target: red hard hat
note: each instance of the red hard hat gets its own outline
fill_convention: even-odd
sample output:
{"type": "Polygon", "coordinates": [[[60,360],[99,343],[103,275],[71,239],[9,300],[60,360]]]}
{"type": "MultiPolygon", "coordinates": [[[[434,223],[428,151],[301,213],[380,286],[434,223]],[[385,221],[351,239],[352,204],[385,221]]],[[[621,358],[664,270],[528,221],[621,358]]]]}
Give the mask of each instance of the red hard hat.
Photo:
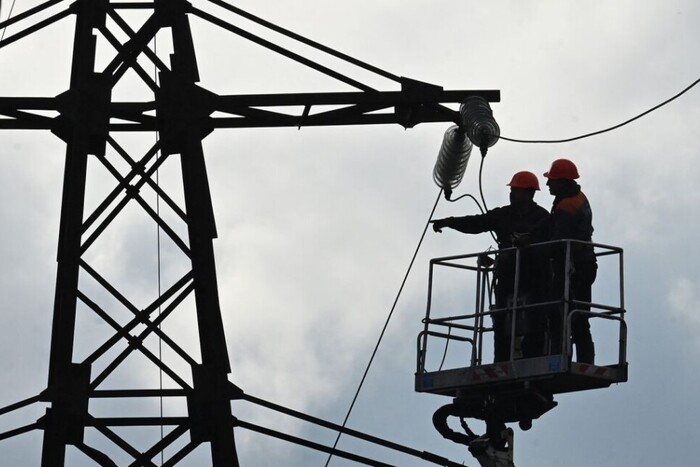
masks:
{"type": "Polygon", "coordinates": [[[539,184],[537,176],[533,173],[528,171],[521,171],[514,174],[508,186],[516,188],[529,188],[537,190],[540,190],[539,184]]]}
{"type": "Polygon", "coordinates": [[[561,158],[554,161],[551,165],[549,171],[544,173],[544,177],[551,179],[566,179],[573,180],[579,178],[579,174],[576,166],[571,160],[561,158]]]}

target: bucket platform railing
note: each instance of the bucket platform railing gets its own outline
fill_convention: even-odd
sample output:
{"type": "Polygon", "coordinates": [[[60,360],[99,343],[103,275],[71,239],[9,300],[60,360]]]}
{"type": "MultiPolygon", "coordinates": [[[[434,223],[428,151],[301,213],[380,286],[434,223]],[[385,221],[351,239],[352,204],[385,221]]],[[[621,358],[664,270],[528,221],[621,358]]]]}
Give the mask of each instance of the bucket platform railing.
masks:
{"type": "MultiPolygon", "coordinates": [[[[600,388],[627,381],[627,365],[626,356],[627,328],[625,320],[623,249],[609,245],[571,240],[560,240],[520,247],[432,259],[430,264],[427,305],[424,327],[417,339],[416,391],[452,396],[469,404],[495,397],[517,400],[523,392],[534,392],[550,399],[554,394],[600,388]],[[580,300],[572,294],[572,276],[576,263],[572,258],[581,249],[591,250],[599,269],[591,300],[580,300]],[[594,325],[592,332],[595,344],[606,351],[592,363],[579,363],[573,358],[575,347],[571,338],[572,320],[585,317],[594,325]],[[447,289],[441,287],[436,273],[462,276],[459,284],[472,295],[463,303],[444,304],[447,289]],[[489,350],[496,350],[499,341],[508,351],[494,359],[489,350]],[[533,342],[538,342],[534,352],[531,347],[533,342]]],[[[504,414],[506,421],[516,421],[520,416],[504,414]]]]}

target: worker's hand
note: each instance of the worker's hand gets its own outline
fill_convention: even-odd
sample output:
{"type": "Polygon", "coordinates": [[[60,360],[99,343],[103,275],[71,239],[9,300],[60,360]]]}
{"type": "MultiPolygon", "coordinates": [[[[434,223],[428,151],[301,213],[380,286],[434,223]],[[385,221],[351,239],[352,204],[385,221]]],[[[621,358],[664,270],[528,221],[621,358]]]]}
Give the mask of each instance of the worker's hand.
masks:
{"type": "Polygon", "coordinates": [[[518,247],[524,247],[528,246],[532,243],[532,239],[530,233],[522,233],[514,232],[511,236],[513,246],[518,247]]]}
{"type": "Polygon", "coordinates": [[[432,225],[434,232],[442,233],[442,228],[446,227],[448,224],[448,219],[438,219],[434,220],[429,221],[432,225]]]}

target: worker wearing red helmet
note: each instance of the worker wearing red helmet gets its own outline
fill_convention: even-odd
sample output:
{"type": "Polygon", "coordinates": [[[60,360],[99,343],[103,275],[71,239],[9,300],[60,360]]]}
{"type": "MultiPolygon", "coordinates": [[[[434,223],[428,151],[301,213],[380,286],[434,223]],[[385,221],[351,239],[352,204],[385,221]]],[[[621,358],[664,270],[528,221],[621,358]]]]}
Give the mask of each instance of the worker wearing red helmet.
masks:
{"type": "MultiPolygon", "coordinates": [[[[571,160],[561,158],[554,161],[549,170],[543,175],[548,179],[547,185],[551,194],[555,197],[548,223],[550,240],[570,239],[591,242],[593,232],[591,207],[579,184],[575,180],[579,178],[577,167],[571,160]]],[[[570,292],[574,300],[591,303],[591,289],[597,273],[596,257],[592,246],[572,242],[571,249],[573,272],[570,277],[570,292]]],[[[595,355],[594,346],[587,317],[576,313],[572,318],[571,329],[571,338],[576,347],[576,361],[593,364],[595,355]]],[[[565,282],[565,251],[560,251],[553,255],[554,265],[554,293],[560,298],[565,282]]],[[[553,353],[561,353],[562,317],[560,313],[554,313],[552,333],[553,337],[560,336],[553,340],[553,353]]],[[[591,308],[583,305],[575,305],[579,309],[587,310],[591,308]]]]}
{"type": "MultiPolygon", "coordinates": [[[[541,225],[550,214],[534,201],[534,193],[540,189],[537,176],[533,172],[521,171],[514,174],[510,182],[510,205],[495,208],[483,214],[432,220],[433,230],[438,233],[445,227],[469,234],[475,234],[493,231],[500,249],[513,247],[516,234],[532,234],[535,227],[541,225]]],[[[496,261],[495,282],[496,309],[505,309],[508,305],[508,300],[513,298],[515,282],[515,255],[511,252],[499,254],[496,261]]],[[[505,361],[510,359],[510,320],[504,312],[493,315],[494,331],[495,361],[505,361]]],[[[537,271],[541,271],[545,268],[534,266],[536,258],[526,255],[521,258],[522,269],[518,286],[519,296],[523,296],[541,284],[542,280],[538,278],[537,271]]]]}

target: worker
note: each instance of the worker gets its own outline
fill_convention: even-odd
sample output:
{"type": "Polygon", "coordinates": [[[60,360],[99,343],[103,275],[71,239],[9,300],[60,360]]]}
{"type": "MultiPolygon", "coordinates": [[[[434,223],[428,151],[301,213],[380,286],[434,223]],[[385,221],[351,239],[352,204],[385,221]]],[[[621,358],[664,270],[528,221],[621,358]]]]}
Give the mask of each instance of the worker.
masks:
{"type": "MultiPolygon", "coordinates": [[[[474,234],[493,231],[500,249],[512,248],[515,236],[521,238],[532,233],[534,227],[541,224],[550,214],[533,200],[535,192],[540,189],[537,176],[531,172],[521,171],[514,174],[510,182],[510,205],[496,208],[483,214],[460,217],[450,217],[431,221],[434,232],[439,232],[446,227],[465,233],[474,234]]],[[[515,255],[512,251],[496,256],[495,274],[495,305],[497,310],[507,308],[515,290],[515,255]]],[[[495,361],[506,361],[510,359],[510,332],[512,323],[505,311],[493,313],[494,347],[495,361]]],[[[520,281],[518,285],[519,299],[534,291],[535,287],[542,282],[536,275],[545,268],[535,268],[533,254],[524,254],[521,258],[521,268],[520,281]]]]}
{"type": "MultiPolygon", "coordinates": [[[[593,232],[591,207],[579,184],[575,180],[580,177],[576,165],[568,159],[557,159],[551,165],[550,170],[543,174],[547,179],[547,185],[551,194],[555,197],[548,222],[549,240],[570,239],[591,242],[593,232]]],[[[591,289],[597,273],[597,264],[593,246],[589,244],[571,243],[571,264],[573,268],[570,273],[570,299],[587,303],[591,303],[591,289]]],[[[571,328],[571,338],[576,347],[577,362],[593,364],[595,356],[594,344],[592,339],[588,317],[577,313],[572,317],[571,328]]],[[[565,286],[566,270],[565,245],[560,245],[552,256],[554,292],[556,299],[560,299],[565,286]]],[[[561,338],[563,334],[562,325],[563,312],[559,310],[551,315],[551,328],[553,346],[552,353],[561,353],[561,338]]],[[[591,310],[589,305],[576,305],[576,309],[591,310]]]]}

